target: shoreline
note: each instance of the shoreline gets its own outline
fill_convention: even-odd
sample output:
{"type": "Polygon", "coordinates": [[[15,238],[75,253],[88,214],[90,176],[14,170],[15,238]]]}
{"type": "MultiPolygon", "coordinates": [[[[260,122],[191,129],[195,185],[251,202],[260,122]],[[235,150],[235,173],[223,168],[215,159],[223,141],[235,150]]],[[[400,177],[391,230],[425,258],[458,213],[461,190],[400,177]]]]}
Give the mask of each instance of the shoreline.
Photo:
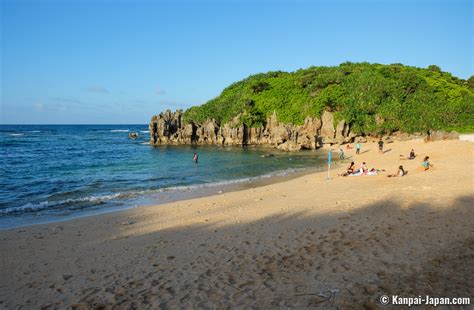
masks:
{"type": "Polygon", "coordinates": [[[146,207],[155,207],[170,203],[174,203],[182,201],[201,198],[254,188],[287,181],[309,174],[316,173],[321,169],[313,167],[308,167],[304,168],[290,168],[286,170],[275,171],[260,176],[230,180],[226,180],[198,185],[198,184],[159,189],[152,193],[138,195],[127,202],[127,206],[113,206],[89,210],[80,211],[76,213],[68,215],[38,215],[45,219],[35,220],[33,215],[29,215],[19,224],[7,224],[10,222],[15,222],[19,217],[12,217],[0,220],[0,231],[4,231],[33,226],[67,222],[86,217],[97,216],[139,208],[146,207]]]}
{"type": "Polygon", "coordinates": [[[7,308],[25,307],[72,307],[78,309],[101,307],[177,308],[211,308],[240,307],[246,308],[299,307],[358,307],[375,308],[382,294],[408,296],[473,296],[474,286],[471,267],[474,262],[474,213],[473,160],[474,146],[471,142],[455,141],[428,142],[410,141],[386,144],[386,154],[378,154],[376,143],[364,144],[361,155],[356,156],[356,167],[364,160],[371,167],[387,170],[382,176],[336,177],[346,166],[341,165],[332,171],[332,180],[327,181],[325,172],[313,173],[279,183],[155,206],[143,207],[62,222],[0,231],[0,239],[1,261],[0,305],[7,308]],[[428,172],[419,170],[423,155],[429,155],[434,167],[428,172]],[[409,173],[405,177],[387,178],[387,174],[394,173],[401,163],[409,173]],[[412,147],[419,155],[415,161],[401,160],[399,155],[408,153],[412,147]],[[334,303],[318,295],[332,289],[337,290],[334,303]]]}

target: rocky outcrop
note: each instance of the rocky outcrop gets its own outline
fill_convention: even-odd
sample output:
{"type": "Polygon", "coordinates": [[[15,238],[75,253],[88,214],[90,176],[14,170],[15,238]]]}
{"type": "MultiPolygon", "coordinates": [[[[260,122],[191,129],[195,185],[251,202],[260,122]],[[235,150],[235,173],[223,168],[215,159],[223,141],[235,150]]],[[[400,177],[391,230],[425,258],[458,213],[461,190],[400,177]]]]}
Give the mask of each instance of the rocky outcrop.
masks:
{"type": "Polygon", "coordinates": [[[313,118],[308,116],[305,120],[303,125],[283,124],[279,122],[275,112],[268,118],[264,126],[255,128],[249,128],[240,122],[240,114],[228,123],[222,124],[211,118],[201,124],[183,122],[181,111],[172,112],[168,110],[153,117],[149,125],[150,133],[150,144],[155,145],[182,144],[214,145],[233,146],[258,145],[277,148],[288,151],[298,151],[302,149],[315,149],[320,147],[324,144],[339,144],[352,141],[355,136],[350,131],[349,125],[343,120],[339,121],[335,128],[333,114],[329,112],[324,112],[321,118],[313,118]]]}
{"type": "Polygon", "coordinates": [[[428,139],[431,141],[451,140],[455,140],[459,139],[459,133],[454,131],[450,132],[436,131],[431,131],[430,133],[429,131],[428,139]]]}
{"type": "Polygon", "coordinates": [[[323,139],[323,143],[333,143],[335,134],[334,123],[334,118],[332,113],[330,112],[325,111],[322,116],[321,119],[322,125],[320,134],[323,139]]]}

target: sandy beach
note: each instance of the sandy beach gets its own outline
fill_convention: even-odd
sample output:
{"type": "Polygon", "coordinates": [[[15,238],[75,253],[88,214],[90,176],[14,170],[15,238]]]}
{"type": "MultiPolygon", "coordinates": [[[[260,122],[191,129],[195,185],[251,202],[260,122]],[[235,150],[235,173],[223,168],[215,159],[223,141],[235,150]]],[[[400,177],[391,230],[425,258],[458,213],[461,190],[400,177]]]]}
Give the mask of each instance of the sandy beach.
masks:
{"type": "Polygon", "coordinates": [[[363,144],[361,155],[355,155],[354,149],[347,151],[351,157],[332,171],[332,180],[326,180],[326,173],[309,174],[292,180],[251,189],[150,207],[144,207],[68,221],[0,231],[1,270],[0,279],[0,309],[52,309],[61,308],[84,309],[223,309],[320,308],[329,309],[362,308],[377,309],[381,295],[455,297],[474,297],[474,144],[465,140],[431,142],[415,141],[386,143],[384,155],[378,153],[376,142],[363,144]],[[387,170],[376,176],[338,177],[352,159],[358,168],[363,160],[368,166],[387,170]],[[400,164],[409,172],[405,177],[388,178],[387,174],[395,173],[400,164]],[[421,160],[428,154],[434,167],[426,172],[421,169],[421,160]],[[418,155],[415,160],[402,160],[400,155],[407,155],[413,147],[418,155]]]}

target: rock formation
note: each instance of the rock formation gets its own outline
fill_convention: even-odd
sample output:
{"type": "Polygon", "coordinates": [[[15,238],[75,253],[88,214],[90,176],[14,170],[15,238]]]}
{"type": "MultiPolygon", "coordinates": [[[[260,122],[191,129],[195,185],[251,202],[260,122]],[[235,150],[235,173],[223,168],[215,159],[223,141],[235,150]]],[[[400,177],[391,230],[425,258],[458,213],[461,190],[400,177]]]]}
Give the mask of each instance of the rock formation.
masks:
{"type": "MultiPolygon", "coordinates": [[[[303,125],[284,124],[279,122],[275,111],[267,120],[263,127],[249,128],[240,121],[242,115],[238,115],[228,123],[222,124],[211,118],[201,124],[184,122],[182,118],[182,111],[178,110],[174,113],[168,110],[152,117],[149,125],[151,145],[175,145],[186,144],[209,145],[236,146],[256,145],[275,148],[287,151],[298,151],[304,149],[316,149],[321,147],[325,144],[329,145],[353,142],[370,142],[378,141],[378,136],[362,135],[357,135],[351,132],[349,124],[344,120],[338,120],[336,125],[333,113],[325,111],[320,118],[307,116],[303,125]]],[[[400,140],[423,139],[431,141],[459,138],[459,134],[455,132],[447,133],[439,131],[424,134],[420,133],[411,134],[395,132],[390,135],[390,140],[400,140]]]]}
{"type": "Polygon", "coordinates": [[[305,120],[303,125],[283,124],[279,122],[275,112],[268,118],[264,126],[255,128],[249,128],[240,122],[239,115],[228,123],[222,124],[211,118],[201,124],[187,123],[182,120],[182,113],[179,109],[174,113],[168,110],[153,117],[149,125],[151,145],[186,144],[209,145],[237,146],[256,145],[271,147],[289,151],[298,151],[302,149],[315,149],[320,147],[324,144],[339,144],[351,141],[355,136],[350,131],[349,125],[343,120],[339,121],[335,128],[334,119],[332,112],[324,112],[321,118],[313,118],[308,116],[305,120]]]}

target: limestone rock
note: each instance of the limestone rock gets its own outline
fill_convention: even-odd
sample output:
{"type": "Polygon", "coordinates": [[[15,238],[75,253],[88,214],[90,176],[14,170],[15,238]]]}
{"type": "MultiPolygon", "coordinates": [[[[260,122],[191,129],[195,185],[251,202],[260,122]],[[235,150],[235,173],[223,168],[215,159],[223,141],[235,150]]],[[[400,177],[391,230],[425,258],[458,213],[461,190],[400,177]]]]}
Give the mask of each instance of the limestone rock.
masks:
{"type": "Polygon", "coordinates": [[[280,126],[274,127],[270,130],[271,132],[271,139],[274,143],[279,144],[281,144],[290,139],[290,133],[287,127],[282,125],[280,126]]]}
{"type": "Polygon", "coordinates": [[[276,147],[280,150],[289,151],[299,151],[303,148],[302,147],[301,145],[296,143],[292,141],[287,141],[283,143],[277,146],[279,147],[276,147]]]}
{"type": "Polygon", "coordinates": [[[298,134],[298,137],[296,143],[300,144],[303,147],[301,148],[310,149],[316,149],[316,135],[311,136],[303,133],[304,134],[298,134]]]}
{"type": "Polygon", "coordinates": [[[362,136],[359,136],[355,138],[354,141],[356,143],[365,143],[367,142],[367,138],[362,136]]]}
{"type": "Polygon", "coordinates": [[[257,128],[249,128],[248,130],[248,134],[246,144],[251,145],[257,145],[262,144],[262,139],[264,128],[265,127],[259,127],[257,128]]]}
{"type": "Polygon", "coordinates": [[[321,126],[322,124],[320,119],[318,118],[312,118],[308,116],[305,120],[304,122],[303,129],[308,135],[312,135],[316,136],[321,128],[321,126]]]}
{"type": "Polygon", "coordinates": [[[450,140],[455,140],[459,139],[459,133],[454,131],[450,132],[436,131],[432,131],[429,135],[429,140],[431,141],[450,140]]]}
{"type": "Polygon", "coordinates": [[[284,124],[279,122],[275,111],[268,119],[264,126],[255,128],[247,128],[242,122],[242,114],[236,115],[229,123],[220,124],[217,120],[209,119],[200,124],[183,122],[181,111],[172,112],[168,110],[152,117],[149,125],[151,145],[186,144],[238,146],[249,145],[259,145],[279,148],[283,150],[296,151],[303,149],[314,149],[322,147],[324,143],[332,144],[350,141],[356,136],[349,131],[349,125],[344,121],[339,122],[335,131],[333,115],[329,112],[324,112],[322,118],[307,116],[303,125],[284,124]]]}
{"type": "Polygon", "coordinates": [[[390,139],[395,141],[399,141],[418,140],[422,140],[427,138],[426,134],[418,133],[414,133],[410,134],[401,132],[395,132],[390,135],[390,139]]]}
{"type": "Polygon", "coordinates": [[[274,128],[278,126],[279,126],[279,121],[278,123],[276,112],[274,111],[272,115],[268,118],[267,123],[267,127],[270,131],[274,128]]]}
{"type": "Polygon", "coordinates": [[[323,114],[321,119],[322,123],[320,134],[323,138],[327,138],[331,139],[334,138],[335,134],[334,125],[334,120],[333,115],[331,112],[325,111],[323,114]]]}
{"type": "Polygon", "coordinates": [[[335,138],[337,142],[337,143],[341,143],[346,142],[346,139],[349,133],[349,127],[346,123],[345,120],[342,120],[338,122],[336,129],[336,134],[335,138]]]}

